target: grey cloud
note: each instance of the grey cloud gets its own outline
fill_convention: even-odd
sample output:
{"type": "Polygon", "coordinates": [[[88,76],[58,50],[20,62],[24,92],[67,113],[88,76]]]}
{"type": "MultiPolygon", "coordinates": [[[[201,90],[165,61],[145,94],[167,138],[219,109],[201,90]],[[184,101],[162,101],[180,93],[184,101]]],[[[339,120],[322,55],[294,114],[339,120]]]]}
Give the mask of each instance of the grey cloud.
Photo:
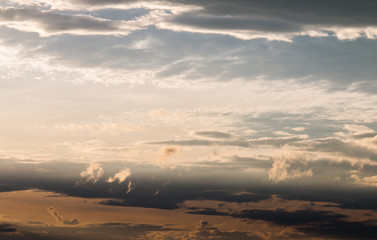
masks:
{"type": "MultiPolygon", "coordinates": [[[[376,90],[375,78],[377,71],[373,64],[377,61],[377,53],[369,50],[374,48],[374,41],[362,39],[351,41],[340,42],[333,38],[329,38],[325,41],[319,38],[296,37],[293,44],[282,42],[267,42],[263,40],[255,40],[251,42],[246,42],[219,36],[196,35],[182,32],[176,33],[155,29],[134,32],[127,36],[118,38],[102,36],[79,36],[65,35],[39,39],[33,35],[10,30],[3,27],[0,31],[2,38],[8,46],[25,45],[23,56],[32,58],[43,56],[49,57],[53,63],[76,68],[101,68],[109,70],[136,71],[143,71],[147,68],[158,82],[163,82],[170,79],[180,79],[190,84],[210,79],[221,82],[239,79],[246,81],[253,81],[261,75],[267,81],[293,79],[298,79],[302,83],[315,83],[322,80],[329,84],[323,87],[332,91],[341,90],[348,90],[375,94],[376,90]],[[131,46],[141,40],[153,38],[157,45],[150,49],[132,49],[131,46]],[[359,82],[364,82],[369,87],[357,87],[359,82]]],[[[101,78],[104,82],[125,81],[124,79],[107,79],[101,78]]],[[[310,131],[317,135],[322,132],[310,131]]]]}
{"type": "Polygon", "coordinates": [[[200,137],[204,137],[216,139],[229,139],[233,137],[233,135],[225,132],[213,131],[198,131],[194,134],[200,137]]]}
{"type": "Polygon", "coordinates": [[[220,212],[214,209],[210,210],[202,210],[190,212],[187,212],[191,214],[214,215],[231,216],[237,218],[245,218],[258,220],[262,220],[272,222],[279,225],[288,226],[293,226],[303,224],[308,224],[317,223],[325,221],[332,221],[341,219],[345,219],[348,215],[340,214],[333,214],[332,212],[324,211],[318,211],[310,209],[298,210],[290,212],[286,211],[282,209],[270,210],[261,210],[257,209],[243,210],[240,212],[234,213],[230,213],[220,212]]]}
{"type": "Polygon", "coordinates": [[[319,211],[310,209],[298,210],[289,212],[282,209],[272,210],[256,210],[258,209],[243,210],[238,213],[227,213],[218,211],[214,209],[210,210],[202,210],[190,212],[188,213],[193,214],[223,216],[231,216],[237,218],[244,218],[256,220],[262,220],[272,222],[279,225],[286,226],[293,226],[302,233],[301,237],[297,236],[292,236],[287,239],[304,239],[310,236],[320,237],[328,239],[374,239],[377,233],[377,226],[374,221],[368,221],[352,222],[347,220],[347,215],[341,214],[337,214],[327,211],[319,211]]]}
{"type": "Polygon", "coordinates": [[[0,7],[0,21],[3,25],[15,27],[12,24],[19,22],[26,25],[20,28],[22,29],[28,24],[33,22],[37,25],[32,26],[25,31],[35,31],[46,35],[50,34],[71,33],[75,34],[75,32],[81,34],[85,33],[88,34],[94,33],[95,34],[107,33],[120,34],[128,34],[127,30],[134,30],[139,27],[130,25],[127,28],[122,29],[122,24],[126,27],[126,22],[121,22],[113,21],[97,18],[87,15],[73,15],[63,14],[53,11],[43,11],[33,8],[21,8],[7,7],[9,8],[0,7]],[[42,33],[38,28],[42,27],[42,33]]]}
{"type": "Polygon", "coordinates": [[[197,163],[197,165],[202,166],[210,166],[214,168],[220,168],[230,170],[250,168],[255,169],[267,169],[271,168],[273,162],[271,159],[265,160],[249,157],[245,157],[233,156],[228,159],[228,161],[204,161],[197,163]]]}
{"type": "Polygon", "coordinates": [[[149,142],[146,144],[168,145],[191,146],[232,146],[248,148],[260,145],[269,145],[273,146],[280,147],[286,144],[303,140],[303,138],[294,136],[293,137],[271,138],[266,138],[246,140],[199,140],[197,139],[181,140],[162,141],[158,142],[149,142]]]}
{"type": "MultiPolygon", "coordinates": [[[[17,163],[13,161],[0,161],[1,168],[0,180],[2,184],[0,191],[15,191],[25,189],[38,189],[70,196],[86,198],[100,198],[105,199],[101,204],[121,206],[172,209],[182,208],[186,200],[209,200],[239,203],[256,202],[268,199],[273,195],[277,195],[284,199],[314,201],[336,203],[342,208],[359,209],[376,209],[377,193],[375,187],[353,185],[352,179],[348,179],[347,172],[356,169],[348,163],[335,164],[330,161],[320,161],[303,163],[294,161],[291,166],[295,169],[303,169],[312,168],[314,177],[298,181],[294,179],[276,183],[268,183],[266,170],[270,166],[272,161],[261,162],[257,160],[235,157],[234,161],[242,163],[241,167],[235,168],[233,164],[212,164],[192,166],[188,169],[180,167],[173,169],[161,169],[160,167],[142,164],[114,162],[103,163],[103,168],[108,175],[101,181],[95,183],[91,182],[79,182],[80,172],[87,167],[87,164],[60,162],[39,163],[33,164],[17,163]],[[127,184],[108,183],[104,181],[126,165],[133,170],[132,184],[137,187],[127,194],[128,188],[127,184]],[[265,171],[261,174],[243,171],[254,166],[265,171]],[[339,176],[339,181],[333,178],[339,176]]],[[[365,171],[362,176],[375,175],[376,167],[370,166],[364,166],[365,171]]]]}
{"type": "Polygon", "coordinates": [[[351,138],[356,139],[372,138],[376,136],[377,136],[377,133],[371,132],[369,133],[364,133],[352,135],[351,138]]]}
{"type": "Polygon", "coordinates": [[[191,239],[195,239],[199,240],[210,239],[233,240],[231,239],[246,240],[262,240],[263,238],[258,236],[254,236],[249,233],[245,232],[235,231],[228,232],[226,231],[222,231],[215,226],[207,222],[208,221],[201,220],[197,226],[196,231],[187,238],[191,239]]]}
{"type": "MultiPolygon", "coordinates": [[[[66,7],[75,9],[79,5],[82,9],[89,8],[100,8],[122,7],[135,8],[135,6],[141,6],[145,8],[162,8],[167,10],[177,8],[181,10],[177,12],[173,10],[169,17],[160,20],[154,24],[160,28],[171,29],[175,31],[187,31],[225,34],[244,39],[261,38],[284,40],[290,39],[294,36],[305,34],[310,35],[309,31],[315,31],[317,35],[327,35],[323,30],[332,31],[341,39],[354,39],[362,36],[370,38],[375,38],[377,31],[369,29],[361,29],[357,30],[353,29],[354,33],[349,36],[347,34],[339,32],[336,28],[356,28],[377,27],[376,23],[377,17],[375,13],[377,7],[374,1],[368,0],[361,3],[352,1],[346,1],[335,0],[330,2],[323,0],[319,1],[306,1],[304,4],[298,1],[290,0],[280,1],[276,0],[264,2],[254,0],[250,1],[239,0],[233,1],[222,0],[214,2],[210,1],[186,0],[181,0],[175,1],[171,0],[147,2],[141,1],[114,0],[110,1],[97,0],[93,1],[87,0],[82,0],[78,1],[68,1],[66,7]]],[[[53,7],[61,7],[58,5],[53,7]]]]}
{"type": "Polygon", "coordinates": [[[376,151],[356,144],[348,142],[345,142],[341,140],[334,138],[329,138],[327,139],[320,139],[306,145],[304,143],[303,146],[305,147],[310,151],[320,151],[324,152],[337,153],[341,154],[345,156],[357,158],[368,158],[374,161],[377,161],[377,153],[376,151]]]}
{"type": "Polygon", "coordinates": [[[188,25],[201,28],[208,29],[233,30],[251,30],[273,32],[293,32],[302,30],[301,26],[297,24],[284,22],[273,19],[270,19],[266,17],[260,18],[253,17],[251,13],[249,18],[233,18],[226,15],[222,17],[205,15],[200,10],[195,12],[185,13],[175,16],[174,15],[168,20],[178,24],[188,25]]]}
{"type": "Polygon", "coordinates": [[[1,223],[0,226],[0,233],[10,233],[17,232],[17,228],[16,228],[10,224],[5,223],[1,223]]]}

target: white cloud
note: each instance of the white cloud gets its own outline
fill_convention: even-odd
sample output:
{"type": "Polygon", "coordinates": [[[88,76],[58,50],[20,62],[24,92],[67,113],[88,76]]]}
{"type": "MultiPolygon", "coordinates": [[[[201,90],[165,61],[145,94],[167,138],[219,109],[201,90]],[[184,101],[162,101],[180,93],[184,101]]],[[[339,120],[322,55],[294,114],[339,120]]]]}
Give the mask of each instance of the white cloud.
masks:
{"type": "Polygon", "coordinates": [[[285,151],[282,156],[279,157],[275,159],[271,169],[268,172],[269,177],[269,181],[276,182],[285,181],[283,180],[305,177],[309,177],[313,176],[313,173],[311,169],[301,171],[298,169],[290,169],[292,162],[297,161],[303,161],[300,156],[298,156],[292,153],[285,151]]]}
{"type": "MultiPolygon", "coordinates": [[[[115,174],[114,177],[110,177],[107,181],[107,182],[112,183],[116,181],[118,181],[120,183],[124,182],[131,174],[131,173],[130,169],[127,168],[115,174]]],[[[129,188],[130,190],[130,185],[129,188]]]]}
{"type": "Polygon", "coordinates": [[[128,190],[127,188],[126,194],[130,193],[135,187],[133,186],[131,181],[129,181],[128,186],[128,190]]]}
{"type": "Polygon", "coordinates": [[[86,181],[90,182],[94,182],[94,183],[98,182],[103,175],[104,173],[104,171],[100,163],[90,163],[89,167],[80,174],[81,177],[86,179],[86,181]]]}

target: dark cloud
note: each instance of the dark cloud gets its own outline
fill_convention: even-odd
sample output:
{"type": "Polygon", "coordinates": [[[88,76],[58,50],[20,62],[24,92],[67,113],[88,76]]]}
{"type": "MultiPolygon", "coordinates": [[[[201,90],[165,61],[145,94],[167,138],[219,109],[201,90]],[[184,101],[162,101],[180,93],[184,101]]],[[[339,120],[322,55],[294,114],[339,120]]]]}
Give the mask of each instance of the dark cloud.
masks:
{"type": "Polygon", "coordinates": [[[1,223],[0,226],[0,233],[10,233],[17,232],[17,228],[16,228],[10,224],[5,223],[1,223]]]}
{"type": "Polygon", "coordinates": [[[212,239],[231,240],[235,239],[242,240],[262,240],[263,238],[261,237],[252,235],[249,233],[237,231],[228,232],[226,231],[222,231],[215,226],[212,225],[206,221],[202,220],[197,226],[196,231],[193,232],[193,234],[190,234],[189,239],[199,239],[197,240],[206,239],[212,239]]]}
{"type": "Polygon", "coordinates": [[[216,139],[229,139],[233,137],[233,135],[225,132],[215,131],[198,131],[194,133],[196,134],[194,135],[201,137],[211,138],[216,139]]]}
{"type": "Polygon", "coordinates": [[[183,187],[182,185],[178,185],[167,188],[165,191],[152,192],[145,189],[146,185],[140,192],[135,190],[127,195],[127,197],[122,200],[110,200],[101,202],[102,204],[116,206],[128,206],[152,208],[169,209],[177,209],[183,206],[185,201],[190,200],[209,200],[244,203],[249,202],[256,202],[268,199],[272,196],[268,194],[260,193],[253,193],[237,194],[237,191],[231,190],[214,190],[210,188],[192,185],[183,187]]]}
{"type": "Polygon", "coordinates": [[[256,220],[262,220],[283,226],[292,226],[303,233],[308,234],[304,237],[322,237],[334,239],[374,239],[377,233],[377,224],[373,221],[369,221],[353,222],[347,221],[347,215],[334,213],[326,211],[318,211],[310,209],[299,210],[288,212],[282,209],[272,210],[244,210],[238,213],[227,213],[218,211],[214,209],[209,209],[207,210],[203,210],[188,212],[189,214],[193,214],[217,216],[231,216],[235,218],[244,218],[256,220]]]}
{"type": "MultiPolygon", "coordinates": [[[[177,22],[188,25],[212,28],[220,27],[227,29],[236,29],[240,28],[255,29],[254,27],[260,28],[265,31],[272,30],[280,31],[285,28],[284,23],[291,28],[296,24],[301,25],[345,26],[363,26],[376,25],[377,16],[375,11],[377,7],[375,1],[371,0],[367,0],[362,2],[334,0],[330,1],[323,0],[317,1],[308,1],[302,2],[294,0],[283,0],[285,1],[273,0],[268,2],[253,0],[249,1],[241,0],[230,1],[226,0],[220,0],[215,2],[208,0],[166,0],[157,2],[162,5],[170,4],[188,6],[196,6],[201,8],[201,10],[194,9],[188,13],[184,13],[178,17],[173,19],[177,22]],[[254,18],[256,23],[260,22],[260,27],[256,24],[252,22],[254,18]]],[[[114,0],[110,1],[100,0],[81,0],[74,3],[85,4],[89,6],[110,6],[116,4],[126,4],[145,1],[114,0]]]]}
{"type": "Polygon", "coordinates": [[[257,220],[262,220],[272,222],[279,225],[286,226],[290,226],[305,225],[314,223],[318,223],[332,221],[341,219],[345,219],[348,215],[338,214],[334,214],[330,212],[324,211],[317,211],[309,209],[292,211],[293,212],[288,212],[282,209],[272,210],[260,210],[256,209],[248,210],[243,210],[238,213],[227,213],[218,211],[214,209],[210,209],[206,210],[194,211],[187,213],[194,214],[207,215],[230,216],[237,218],[245,218],[257,220]]]}
{"type": "MultiPolygon", "coordinates": [[[[162,169],[156,166],[141,164],[117,162],[101,163],[104,170],[104,176],[95,183],[80,180],[80,173],[87,168],[87,164],[63,162],[55,162],[28,164],[6,161],[1,164],[1,173],[0,178],[4,191],[15,191],[25,189],[39,189],[65,195],[86,198],[104,198],[102,204],[110,205],[168,209],[176,209],[184,206],[186,200],[209,200],[239,203],[256,202],[268,199],[274,194],[283,199],[325,202],[337,204],[342,208],[355,209],[376,209],[377,193],[374,187],[355,185],[347,173],[356,168],[347,162],[335,163],[328,160],[309,162],[292,161],[291,165],[292,169],[312,169],[313,176],[304,180],[290,179],[277,183],[268,182],[267,169],[271,167],[273,159],[260,161],[259,159],[234,157],[223,163],[214,163],[205,162],[189,168],[179,167],[172,169],[162,169]],[[133,172],[131,178],[133,190],[127,194],[129,184],[116,182],[112,183],[105,182],[109,178],[127,165],[133,172]],[[253,168],[267,170],[263,173],[253,173],[245,170],[253,168]],[[335,180],[334,176],[340,178],[335,180]]],[[[360,177],[369,176],[375,174],[376,167],[365,165],[360,177]]],[[[78,223],[78,221],[65,222],[68,223],[78,223]]]]}
{"type": "Polygon", "coordinates": [[[300,227],[297,229],[311,236],[324,237],[330,239],[330,238],[335,239],[355,239],[353,240],[362,239],[374,239],[377,235],[377,227],[376,222],[371,221],[359,222],[350,222],[346,221],[336,220],[337,221],[323,222],[316,225],[300,227]]]}
{"type": "Polygon", "coordinates": [[[177,24],[187,25],[206,29],[235,30],[254,30],[259,31],[278,32],[294,32],[302,30],[300,24],[290,23],[273,19],[252,17],[244,18],[237,18],[237,16],[229,17],[229,15],[219,16],[208,15],[201,11],[194,11],[192,12],[186,13],[171,17],[171,18],[168,20],[177,24]]]}

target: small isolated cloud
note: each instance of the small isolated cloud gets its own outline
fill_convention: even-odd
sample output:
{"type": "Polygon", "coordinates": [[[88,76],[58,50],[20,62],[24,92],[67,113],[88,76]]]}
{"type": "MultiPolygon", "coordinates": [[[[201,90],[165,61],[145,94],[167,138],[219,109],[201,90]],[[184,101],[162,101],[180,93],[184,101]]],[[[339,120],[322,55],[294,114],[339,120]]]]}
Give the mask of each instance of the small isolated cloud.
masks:
{"type": "Polygon", "coordinates": [[[311,169],[303,171],[301,171],[298,169],[289,169],[291,166],[291,162],[295,159],[290,156],[283,155],[275,160],[271,168],[268,173],[269,177],[269,181],[275,182],[279,182],[284,180],[297,178],[304,177],[310,177],[314,174],[313,173],[311,169]]]}
{"type": "Polygon", "coordinates": [[[69,219],[64,219],[63,217],[55,208],[51,207],[47,209],[48,213],[54,218],[57,224],[72,225],[78,225],[79,223],[78,219],[74,218],[74,219],[67,220],[69,219]]]}
{"type": "Polygon", "coordinates": [[[156,161],[159,166],[160,164],[160,167],[168,167],[169,165],[167,161],[167,157],[168,158],[175,154],[179,154],[181,153],[181,149],[180,147],[170,146],[168,147],[164,147],[160,149],[160,153],[159,156],[156,161]]]}
{"type": "Polygon", "coordinates": [[[127,168],[115,174],[114,177],[111,177],[106,181],[110,183],[117,181],[120,183],[124,182],[131,174],[131,172],[129,168],[127,168]]]}
{"type": "Polygon", "coordinates": [[[130,192],[136,187],[132,186],[132,182],[130,180],[128,184],[128,190],[127,188],[126,194],[130,193],[130,192]]]}
{"type": "Polygon", "coordinates": [[[90,163],[89,167],[80,174],[81,177],[86,179],[87,182],[94,182],[94,183],[98,182],[104,173],[104,171],[100,163],[90,163]]]}

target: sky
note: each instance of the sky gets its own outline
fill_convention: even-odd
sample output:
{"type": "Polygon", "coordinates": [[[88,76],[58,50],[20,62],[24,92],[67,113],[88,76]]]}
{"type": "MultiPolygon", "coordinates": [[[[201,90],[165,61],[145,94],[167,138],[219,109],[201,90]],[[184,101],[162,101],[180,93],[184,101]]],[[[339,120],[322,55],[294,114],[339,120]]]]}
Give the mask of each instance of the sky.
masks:
{"type": "Polygon", "coordinates": [[[373,0],[354,1],[348,0],[269,0],[199,0],[1,0],[0,8],[0,238],[17,240],[102,239],[183,239],[187,240],[206,239],[276,240],[285,239],[375,239],[377,231],[377,2],[373,0]]]}

